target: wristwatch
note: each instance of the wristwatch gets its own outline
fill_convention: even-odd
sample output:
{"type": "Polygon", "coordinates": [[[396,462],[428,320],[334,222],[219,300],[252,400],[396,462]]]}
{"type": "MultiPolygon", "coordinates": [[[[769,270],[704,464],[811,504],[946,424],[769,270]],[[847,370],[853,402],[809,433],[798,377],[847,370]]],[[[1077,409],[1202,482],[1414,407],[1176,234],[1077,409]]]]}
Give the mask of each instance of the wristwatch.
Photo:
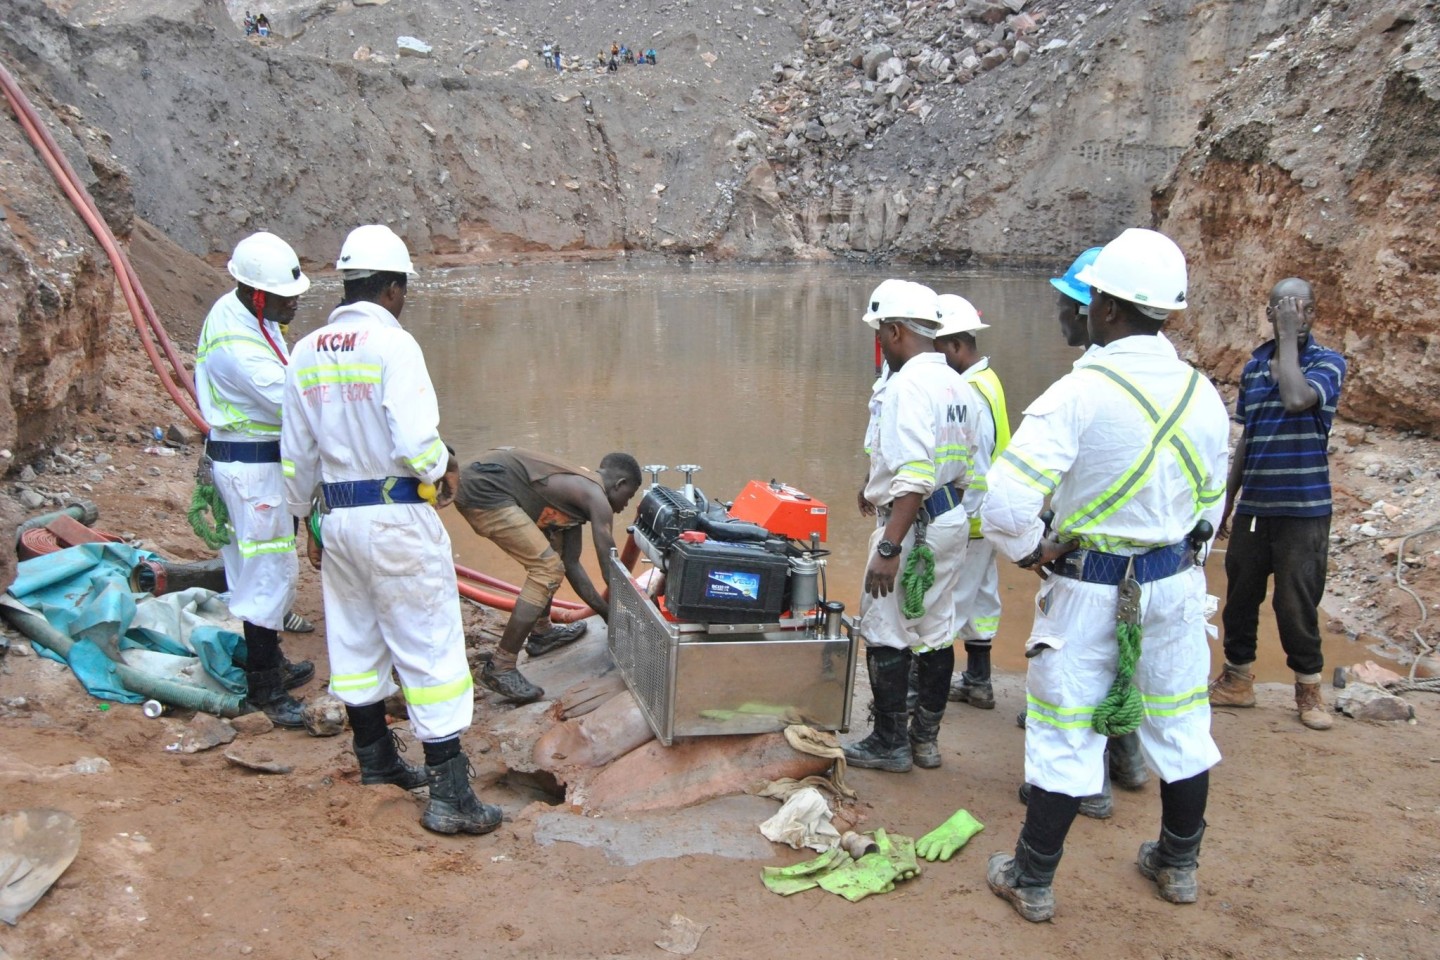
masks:
{"type": "Polygon", "coordinates": [[[1039,562],[1043,554],[1044,546],[1044,540],[1042,539],[1031,553],[1017,562],[1018,566],[1025,569],[1029,569],[1039,562]]]}
{"type": "Polygon", "coordinates": [[[880,557],[887,559],[893,558],[899,555],[901,551],[901,546],[887,539],[883,539],[877,544],[876,551],[880,557]]]}

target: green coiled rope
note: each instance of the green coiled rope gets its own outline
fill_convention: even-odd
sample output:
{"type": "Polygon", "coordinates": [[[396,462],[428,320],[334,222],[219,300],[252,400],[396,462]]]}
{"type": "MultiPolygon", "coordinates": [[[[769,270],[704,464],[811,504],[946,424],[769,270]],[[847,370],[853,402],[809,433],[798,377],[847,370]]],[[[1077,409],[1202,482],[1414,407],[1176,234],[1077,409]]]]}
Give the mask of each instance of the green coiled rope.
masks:
{"type": "Polygon", "coordinates": [[[229,520],[228,510],[213,484],[196,482],[187,516],[194,532],[209,548],[217,550],[231,541],[227,531],[229,520]],[[206,516],[207,511],[215,517],[213,527],[206,516]]]}
{"type": "Polygon", "coordinates": [[[1140,726],[1144,710],[1141,694],[1132,681],[1141,651],[1142,630],[1139,624],[1117,622],[1116,635],[1119,649],[1116,676],[1106,697],[1095,709],[1091,724],[1095,731],[1107,737],[1121,736],[1133,732],[1140,726]]]}
{"type": "Polygon", "coordinates": [[[908,619],[919,619],[925,614],[924,597],[935,581],[935,559],[932,549],[924,542],[916,544],[909,554],[900,580],[904,594],[902,605],[902,613],[908,619]]]}

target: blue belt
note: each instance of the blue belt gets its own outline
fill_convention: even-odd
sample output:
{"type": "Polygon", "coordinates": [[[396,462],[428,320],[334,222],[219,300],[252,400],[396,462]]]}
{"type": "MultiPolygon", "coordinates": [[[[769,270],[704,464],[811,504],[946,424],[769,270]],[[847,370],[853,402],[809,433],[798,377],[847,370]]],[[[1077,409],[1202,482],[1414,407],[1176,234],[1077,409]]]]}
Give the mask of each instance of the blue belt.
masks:
{"type": "Polygon", "coordinates": [[[280,441],[233,442],[229,441],[206,440],[205,453],[213,462],[235,462],[251,464],[272,463],[280,463],[280,441]]]}
{"type": "Polygon", "coordinates": [[[409,504],[426,502],[418,492],[419,481],[415,478],[388,477],[380,479],[329,483],[322,484],[323,511],[328,512],[334,509],[385,504],[409,504]]]}
{"type": "Polygon", "coordinates": [[[952,483],[946,483],[936,489],[934,493],[924,501],[923,506],[932,520],[961,505],[963,499],[964,489],[958,488],[952,483]]]}
{"type": "Polygon", "coordinates": [[[1196,565],[1194,549],[1187,541],[1157,548],[1131,557],[1091,550],[1077,549],[1053,562],[1051,569],[1057,575],[1086,582],[1117,586],[1124,578],[1130,562],[1134,561],[1134,579],[1141,584],[1171,577],[1196,565]]]}

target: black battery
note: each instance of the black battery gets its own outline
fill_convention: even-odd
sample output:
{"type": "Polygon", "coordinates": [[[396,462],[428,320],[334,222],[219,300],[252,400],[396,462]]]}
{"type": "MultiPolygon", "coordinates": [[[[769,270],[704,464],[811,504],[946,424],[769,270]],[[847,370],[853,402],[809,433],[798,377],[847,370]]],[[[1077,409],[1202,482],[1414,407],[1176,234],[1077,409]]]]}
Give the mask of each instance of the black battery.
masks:
{"type": "Polygon", "coordinates": [[[707,539],[699,543],[681,538],[671,547],[667,559],[665,603],[670,612],[680,620],[708,623],[761,623],[777,620],[786,609],[789,563],[785,555],[775,553],[758,544],[728,543],[707,539]]]}

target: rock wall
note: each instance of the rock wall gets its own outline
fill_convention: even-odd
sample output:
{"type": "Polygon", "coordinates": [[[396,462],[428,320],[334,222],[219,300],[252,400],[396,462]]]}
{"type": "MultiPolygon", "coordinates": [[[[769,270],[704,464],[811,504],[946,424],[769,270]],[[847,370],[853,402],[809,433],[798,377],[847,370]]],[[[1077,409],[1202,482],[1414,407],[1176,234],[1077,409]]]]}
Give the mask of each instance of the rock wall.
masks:
{"type": "Polygon", "coordinates": [[[1433,430],[1440,417],[1440,329],[1440,247],[1434,225],[1440,217],[1440,30],[1433,4],[1405,1],[1376,7],[1355,3],[1329,3],[1317,16],[1272,43],[1221,89],[1206,111],[1200,135],[1157,203],[1161,226],[1191,255],[1193,300],[1182,324],[1201,363],[1227,380],[1236,377],[1251,349],[1272,334],[1262,312],[1270,286],[1292,274],[1309,279],[1317,289],[1317,337],[1346,354],[1351,367],[1340,409],[1361,421],[1433,430]]]}
{"type": "MultiPolygon", "coordinates": [[[[0,450],[0,472],[10,474],[84,410],[103,400],[103,333],[114,305],[114,275],[97,244],[58,188],[6,108],[6,122],[0,123],[0,250],[0,450]]],[[[103,136],[78,124],[73,116],[51,110],[32,91],[30,95],[75,168],[106,201],[106,210],[125,226],[127,186],[123,176],[111,162],[103,136]],[[89,162],[94,156],[100,173],[89,162]]],[[[18,518],[17,503],[0,496],[0,585],[8,585],[13,576],[13,540],[9,534],[18,518]]]]}

